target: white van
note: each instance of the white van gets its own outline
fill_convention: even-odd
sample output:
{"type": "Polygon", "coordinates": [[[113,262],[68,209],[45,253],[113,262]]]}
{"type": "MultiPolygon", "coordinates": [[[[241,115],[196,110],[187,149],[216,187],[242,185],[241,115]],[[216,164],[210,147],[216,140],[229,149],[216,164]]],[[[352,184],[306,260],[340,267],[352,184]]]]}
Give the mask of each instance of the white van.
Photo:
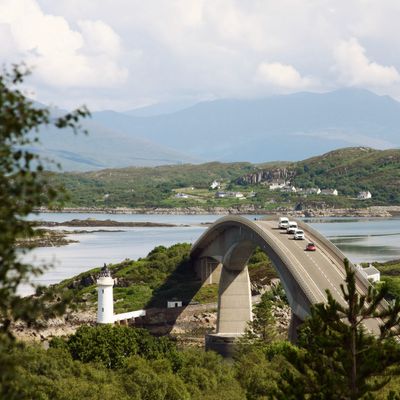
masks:
{"type": "Polygon", "coordinates": [[[288,234],[294,234],[295,232],[298,228],[297,222],[293,221],[289,221],[287,231],[288,234]]]}
{"type": "Polygon", "coordinates": [[[289,225],[289,219],[286,217],[281,217],[280,216],[279,221],[278,227],[281,229],[287,229],[289,225]]]}
{"type": "Polygon", "coordinates": [[[299,229],[295,229],[297,230],[294,233],[294,239],[297,240],[303,240],[305,239],[305,235],[303,230],[299,229]]]}

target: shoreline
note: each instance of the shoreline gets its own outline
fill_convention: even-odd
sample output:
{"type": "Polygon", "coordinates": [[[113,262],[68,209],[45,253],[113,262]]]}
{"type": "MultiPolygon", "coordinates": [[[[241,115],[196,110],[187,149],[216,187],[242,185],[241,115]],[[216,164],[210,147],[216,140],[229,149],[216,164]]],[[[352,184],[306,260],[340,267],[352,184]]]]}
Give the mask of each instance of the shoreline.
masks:
{"type": "Polygon", "coordinates": [[[170,208],[103,208],[83,207],[56,209],[39,208],[33,211],[37,213],[59,213],[96,214],[135,215],[139,214],[146,215],[238,215],[242,214],[249,215],[280,215],[284,214],[296,217],[364,217],[387,218],[400,215],[400,206],[372,206],[367,208],[353,209],[349,208],[341,209],[315,209],[297,210],[281,208],[274,210],[259,209],[252,206],[240,206],[227,208],[219,207],[202,208],[198,207],[170,208]]]}

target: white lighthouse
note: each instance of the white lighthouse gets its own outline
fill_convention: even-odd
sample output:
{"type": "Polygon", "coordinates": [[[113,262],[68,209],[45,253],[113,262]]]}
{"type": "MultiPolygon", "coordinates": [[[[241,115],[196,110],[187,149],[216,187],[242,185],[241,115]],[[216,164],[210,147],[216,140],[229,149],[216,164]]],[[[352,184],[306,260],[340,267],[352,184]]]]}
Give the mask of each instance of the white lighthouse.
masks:
{"type": "Polygon", "coordinates": [[[97,281],[98,300],[97,323],[106,324],[114,324],[113,293],[113,289],[114,281],[109,270],[105,263],[104,266],[101,270],[99,277],[97,281]]]}

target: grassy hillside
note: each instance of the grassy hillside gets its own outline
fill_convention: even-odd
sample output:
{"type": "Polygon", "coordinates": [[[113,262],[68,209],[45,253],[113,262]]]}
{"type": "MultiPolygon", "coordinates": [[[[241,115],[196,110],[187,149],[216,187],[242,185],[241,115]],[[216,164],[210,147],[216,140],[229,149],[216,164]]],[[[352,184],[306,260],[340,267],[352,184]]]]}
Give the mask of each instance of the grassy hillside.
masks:
{"type": "Polygon", "coordinates": [[[356,196],[359,191],[364,190],[369,190],[373,195],[375,201],[379,201],[398,204],[400,201],[400,150],[396,149],[386,150],[381,151],[368,148],[349,148],[334,151],[321,156],[308,159],[297,163],[293,165],[295,172],[294,183],[299,186],[308,187],[316,186],[323,187],[336,187],[342,195],[356,196]]]}
{"type": "Polygon", "coordinates": [[[189,206],[208,207],[226,207],[244,205],[252,205],[260,209],[271,209],[282,206],[292,208],[301,205],[307,207],[364,207],[370,205],[387,205],[400,204],[400,149],[376,150],[358,147],[335,150],[320,156],[297,162],[273,162],[257,165],[246,163],[220,163],[216,162],[197,165],[166,166],[151,168],[136,168],[108,169],[95,172],[52,174],[53,184],[64,185],[70,196],[65,206],[74,207],[98,207],[102,208],[125,207],[185,207],[189,206]],[[325,188],[336,188],[339,192],[339,196],[323,196],[286,193],[268,190],[268,182],[278,178],[289,180],[297,187],[308,188],[314,187],[325,188]],[[214,191],[209,190],[209,185],[214,180],[220,181],[224,190],[241,191],[247,199],[224,198],[216,199],[214,191]],[[373,196],[371,200],[363,201],[355,200],[359,191],[369,190],[373,196]],[[179,192],[185,193],[188,198],[176,198],[179,192]]]}
{"type": "Polygon", "coordinates": [[[237,183],[246,186],[254,174],[262,174],[266,176],[284,174],[296,188],[307,188],[318,187],[322,189],[327,188],[334,188],[338,190],[339,196],[335,198],[323,196],[309,196],[306,201],[302,195],[290,195],[299,201],[311,204],[323,201],[331,205],[360,206],[375,204],[400,204],[400,150],[396,149],[384,150],[376,150],[369,148],[358,147],[354,148],[346,148],[333,151],[320,156],[313,157],[299,162],[268,164],[259,165],[254,173],[240,177],[237,183]],[[371,191],[373,199],[361,202],[354,201],[358,193],[367,190],[371,191]]]}
{"type": "MultiPolygon", "coordinates": [[[[180,243],[167,248],[163,246],[156,247],[145,257],[135,261],[129,260],[113,265],[109,265],[112,275],[116,280],[114,289],[115,309],[117,313],[130,311],[151,306],[160,306],[165,307],[167,301],[175,297],[187,302],[194,301],[201,303],[217,302],[217,285],[208,285],[201,288],[201,282],[196,277],[189,261],[189,256],[191,245],[187,243],[180,243]]],[[[94,307],[97,303],[97,294],[95,282],[95,277],[101,269],[97,268],[83,273],[72,278],[65,280],[56,286],[61,289],[67,289],[72,291],[76,304],[86,308],[94,307]]],[[[263,252],[257,250],[249,262],[249,273],[254,288],[267,284],[271,278],[276,277],[270,261],[263,252]]]]}
{"type": "Polygon", "coordinates": [[[171,201],[175,193],[173,189],[193,187],[197,189],[207,189],[214,179],[221,180],[226,184],[242,175],[254,171],[254,166],[248,163],[220,163],[214,162],[198,165],[165,166],[150,168],[138,168],[108,169],[94,172],[53,174],[53,184],[63,184],[70,196],[65,206],[94,207],[167,207],[183,205],[197,205],[197,201],[193,199],[183,199],[179,201],[171,201]]]}

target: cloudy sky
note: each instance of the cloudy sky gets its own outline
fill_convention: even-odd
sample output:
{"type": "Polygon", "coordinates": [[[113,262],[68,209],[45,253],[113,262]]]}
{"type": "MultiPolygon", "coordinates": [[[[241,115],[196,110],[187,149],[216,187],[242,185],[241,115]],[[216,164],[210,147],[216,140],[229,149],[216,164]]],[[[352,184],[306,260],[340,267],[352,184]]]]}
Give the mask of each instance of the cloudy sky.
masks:
{"type": "Polygon", "coordinates": [[[34,74],[29,80],[27,88],[40,101],[70,108],[85,103],[93,110],[102,109],[125,110],[157,102],[186,101],[232,97],[238,98],[266,96],[271,94],[304,91],[325,91],[352,86],[366,88],[380,94],[388,94],[400,100],[400,2],[396,0],[190,0],[0,0],[0,58],[4,64],[23,61],[34,68],[34,74]]]}

